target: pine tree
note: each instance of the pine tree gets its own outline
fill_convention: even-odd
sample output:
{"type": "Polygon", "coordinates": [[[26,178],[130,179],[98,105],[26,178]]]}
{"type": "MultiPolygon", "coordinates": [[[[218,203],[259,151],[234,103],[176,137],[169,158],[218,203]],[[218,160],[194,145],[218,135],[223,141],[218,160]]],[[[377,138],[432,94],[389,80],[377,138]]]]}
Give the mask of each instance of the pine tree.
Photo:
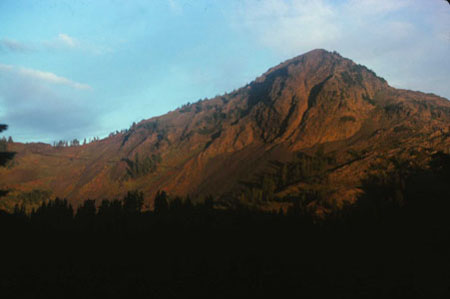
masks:
{"type": "Polygon", "coordinates": [[[144,203],[144,199],[143,192],[141,192],[136,190],[134,191],[129,191],[125,197],[123,201],[123,207],[127,214],[131,215],[135,215],[140,213],[142,209],[144,203]]]}
{"type": "MultiPolygon", "coordinates": [[[[0,166],[5,166],[9,160],[13,159],[13,158],[15,154],[14,152],[10,152],[5,149],[4,151],[0,151],[0,166]]],[[[1,132],[5,131],[8,127],[8,126],[4,124],[0,124],[0,132],[1,132]]],[[[0,190],[0,198],[8,193],[8,190],[0,190]]],[[[12,138],[11,139],[12,141],[12,138]]]]}
{"type": "Polygon", "coordinates": [[[167,195],[165,191],[158,191],[158,192],[155,197],[154,204],[154,210],[155,214],[163,214],[167,212],[169,208],[168,202],[167,199],[167,195]]]}

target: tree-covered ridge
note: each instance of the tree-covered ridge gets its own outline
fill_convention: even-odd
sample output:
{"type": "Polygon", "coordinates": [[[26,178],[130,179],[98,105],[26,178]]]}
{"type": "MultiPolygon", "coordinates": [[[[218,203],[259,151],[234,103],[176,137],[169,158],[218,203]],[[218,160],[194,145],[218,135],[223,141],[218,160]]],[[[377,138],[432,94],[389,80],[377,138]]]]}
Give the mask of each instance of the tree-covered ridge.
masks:
{"type": "MultiPolygon", "coordinates": [[[[309,215],[311,219],[315,218],[314,211],[308,209],[304,204],[302,197],[290,197],[290,207],[286,210],[263,211],[256,206],[247,206],[247,200],[236,201],[234,205],[224,206],[222,201],[216,200],[212,195],[201,200],[188,196],[184,198],[177,196],[171,196],[164,191],[157,192],[151,210],[144,209],[144,194],[139,191],[131,191],[121,200],[86,200],[75,209],[66,199],[50,199],[52,192],[40,192],[35,190],[25,195],[23,203],[17,205],[11,215],[27,218],[31,221],[35,219],[44,219],[53,215],[75,223],[87,217],[93,218],[108,215],[121,215],[125,217],[139,217],[151,215],[155,216],[188,214],[194,211],[207,211],[215,213],[239,213],[245,211],[249,213],[283,215],[309,215]],[[27,200],[39,206],[27,210],[27,200]]],[[[441,205],[450,204],[446,199],[450,197],[450,189],[447,184],[450,174],[450,154],[438,152],[433,154],[425,167],[413,160],[403,160],[399,158],[393,158],[382,160],[378,165],[372,165],[371,170],[363,181],[361,187],[363,191],[356,203],[342,208],[337,207],[326,217],[319,220],[324,222],[346,213],[369,213],[376,217],[383,217],[383,210],[402,209],[406,206],[420,208],[420,206],[434,208],[429,202],[441,205]]],[[[319,173],[323,173],[327,166],[326,162],[331,160],[320,152],[313,157],[300,153],[298,163],[309,165],[304,167],[314,172],[320,169],[319,173]],[[323,165],[316,168],[311,165],[323,165]]],[[[279,183],[283,182],[284,171],[280,171],[278,178],[275,174],[272,178],[263,177],[261,188],[263,199],[270,200],[269,196],[279,183]]],[[[53,223],[57,229],[63,227],[56,222],[47,219],[48,223],[53,223]]],[[[279,169],[285,169],[284,164],[280,164],[279,169]]]]}
{"type": "MultiPolygon", "coordinates": [[[[272,161],[272,167],[273,171],[269,172],[263,172],[257,175],[255,180],[247,182],[243,182],[244,190],[240,196],[241,201],[247,201],[255,203],[268,202],[275,200],[284,200],[275,194],[290,185],[303,183],[307,184],[326,185],[329,170],[336,166],[336,161],[332,154],[325,155],[322,147],[313,154],[307,154],[303,152],[298,152],[293,160],[288,162],[272,161]]],[[[306,189],[298,196],[304,198],[308,197],[310,202],[318,198],[317,193],[306,189]]]]}
{"type": "Polygon", "coordinates": [[[127,164],[127,169],[126,169],[128,177],[133,178],[137,178],[141,176],[144,176],[153,172],[157,169],[157,165],[161,162],[161,156],[153,154],[150,156],[145,156],[144,158],[140,158],[138,153],[135,152],[134,159],[125,158],[121,159],[127,164]]]}

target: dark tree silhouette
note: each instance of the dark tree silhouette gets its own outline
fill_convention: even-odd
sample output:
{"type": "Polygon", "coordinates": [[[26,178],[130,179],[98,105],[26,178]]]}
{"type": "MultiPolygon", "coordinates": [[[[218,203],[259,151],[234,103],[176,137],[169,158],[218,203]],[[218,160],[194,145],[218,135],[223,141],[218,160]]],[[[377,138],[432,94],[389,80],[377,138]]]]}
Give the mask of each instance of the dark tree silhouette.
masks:
{"type": "Polygon", "coordinates": [[[169,208],[168,202],[167,199],[167,195],[165,191],[158,191],[158,192],[155,197],[154,204],[154,210],[155,214],[163,214],[167,212],[169,208]]]}
{"type": "Polygon", "coordinates": [[[141,212],[142,208],[144,202],[143,193],[138,191],[129,191],[124,199],[123,204],[124,209],[127,213],[132,215],[134,214],[138,214],[141,212]]]}
{"type": "Polygon", "coordinates": [[[84,224],[86,229],[86,227],[92,228],[96,215],[97,211],[94,200],[86,200],[77,210],[75,217],[75,220],[84,224]]]}
{"type": "MultiPolygon", "coordinates": [[[[6,150],[6,143],[5,146],[5,151],[0,151],[0,166],[5,166],[9,160],[10,161],[15,155],[15,153],[14,152],[10,152],[6,150]]],[[[0,132],[6,131],[5,130],[9,127],[8,126],[4,124],[0,124],[0,132]]],[[[8,190],[0,190],[0,197],[5,196],[8,192],[8,190]]]]}
{"type": "MultiPolygon", "coordinates": [[[[107,294],[109,298],[160,298],[199,297],[230,298],[239,294],[248,297],[275,298],[293,297],[302,298],[366,298],[369,293],[371,298],[449,298],[448,278],[450,243],[450,200],[450,154],[438,152],[428,157],[427,164],[415,164],[408,160],[387,158],[373,168],[361,186],[362,193],[356,203],[318,219],[310,205],[327,196],[319,190],[303,190],[301,194],[291,198],[292,206],[274,211],[253,209],[243,205],[223,206],[221,199],[190,197],[171,197],[164,191],[158,191],[154,201],[154,212],[142,211],[143,193],[131,190],[122,200],[103,200],[98,208],[93,200],[88,200],[80,205],[74,218],[72,206],[66,200],[57,199],[42,202],[39,208],[28,215],[22,206],[17,206],[12,214],[0,211],[0,251],[3,257],[0,269],[0,294],[5,298],[64,297],[70,288],[73,297],[107,294]]],[[[303,157],[305,173],[319,174],[325,163],[313,157],[303,157]]],[[[293,165],[287,164],[287,168],[268,178],[279,183],[293,165]]],[[[257,193],[262,197],[266,197],[261,188],[257,193]]]]}
{"type": "MultiPolygon", "coordinates": [[[[2,151],[1,153],[0,151],[0,166],[5,166],[7,162],[13,158],[15,154],[16,153],[6,151],[2,151]]],[[[4,124],[0,124],[0,132],[1,132],[5,131],[8,127],[8,126],[4,124]]]]}

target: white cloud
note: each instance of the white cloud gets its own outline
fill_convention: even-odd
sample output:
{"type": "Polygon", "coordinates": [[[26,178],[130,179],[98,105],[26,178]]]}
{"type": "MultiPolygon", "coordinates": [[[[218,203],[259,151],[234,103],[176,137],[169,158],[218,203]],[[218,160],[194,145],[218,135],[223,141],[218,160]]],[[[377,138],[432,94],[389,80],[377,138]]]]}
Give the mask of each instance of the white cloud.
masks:
{"type": "Polygon", "coordinates": [[[55,84],[59,84],[71,87],[77,89],[83,90],[92,89],[89,85],[81,83],[76,82],[66,78],[62,77],[50,72],[46,72],[27,68],[19,67],[8,65],[0,64],[0,71],[7,72],[14,74],[31,78],[55,84]]]}
{"type": "Polygon", "coordinates": [[[59,33],[57,37],[51,40],[43,41],[42,46],[48,50],[55,51],[78,51],[82,52],[96,55],[100,55],[113,52],[113,50],[109,47],[104,46],[95,44],[85,40],[81,40],[64,33],[59,33]]]}
{"type": "Polygon", "coordinates": [[[57,37],[50,40],[43,41],[42,44],[44,47],[50,50],[68,50],[66,49],[75,50],[80,50],[84,49],[80,42],[76,38],[72,37],[67,34],[63,33],[59,33],[57,37]]]}
{"type": "Polygon", "coordinates": [[[226,13],[233,27],[264,48],[269,49],[281,60],[287,59],[315,48],[323,48],[337,51],[346,56],[373,69],[397,87],[419,89],[429,92],[434,92],[450,98],[450,87],[437,83],[447,81],[450,74],[448,31],[450,27],[450,10],[444,1],[402,0],[344,0],[340,1],[328,0],[242,0],[226,13]],[[425,84],[432,77],[436,85],[425,84]]]}
{"type": "Polygon", "coordinates": [[[364,40],[367,45],[375,39],[378,44],[380,35],[389,35],[388,39],[393,40],[405,37],[414,30],[413,25],[404,21],[392,20],[387,17],[412,3],[405,0],[350,0],[341,2],[322,0],[313,1],[307,0],[244,0],[237,5],[237,13],[230,13],[234,27],[248,32],[250,36],[255,36],[262,44],[271,48],[287,57],[300,54],[315,48],[327,48],[331,49],[338,48],[347,43],[350,47],[356,39],[364,40]]]}
{"type": "Polygon", "coordinates": [[[58,36],[58,40],[65,45],[71,48],[73,48],[77,46],[78,44],[77,40],[72,37],[69,36],[69,35],[62,33],[61,32],[58,36]]]}
{"type": "Polygon", "coordinates": [[[90,93],[86,93],[77,89],[85,89],[87,86],[50,73],[0,64],[0,116],[3,122],[9,125],[9,133],[18,141],[41,141],[48,142],[61,139],[70,140],[74,138],[83,138],[87,132],[91,132],[99,127],[98,119],[101,113],[93,102],[89,100],[90,93]],[[60,87],[60,85],[69,86],[70,89],[60,87]]]}
{"type": "Polygon", "coordinates": [[[322,0],[314,1],[299,0],[297,1],[290,0],[286,1],[268,0],[247,0],[238,4],[237,10],[238,14],[233,17],[235,26],[241,29],[249,31],[251,36],[256,36],[264,45],[268,46],[285,55],[295,55],[299,49],[306,51],[327,42],[339,39],[341,35],[339,25],[334,21],[337,17],[336,13],[329,4],[322,0]]]}

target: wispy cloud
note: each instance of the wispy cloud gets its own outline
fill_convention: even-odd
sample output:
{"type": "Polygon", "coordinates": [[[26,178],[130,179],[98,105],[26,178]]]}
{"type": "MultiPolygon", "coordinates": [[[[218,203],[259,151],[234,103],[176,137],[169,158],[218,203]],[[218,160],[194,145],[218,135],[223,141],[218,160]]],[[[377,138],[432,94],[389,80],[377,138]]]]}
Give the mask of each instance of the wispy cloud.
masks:
{"type": "Polygon", "coordinates": [[[246,0],[239,3],[236,10],[238,13],[233,15],[233,22],[236,27],[251,32],[250,35],[256,37],[261,43],[289,56],[297,54],[299,48],[306,50],[324,43],[339,39],[341,34],[340,27],[335,21],[337,18],[337,14],[333,7],[321,0],[315,1],[309,1],[301,0],[297,1],[257,0],[246,0]]]}
{"type": "Polygon", "coordinates": [[[395,13],[409,5],[411,6],[411,1],[401,0],[396,1],[386,0],[354,0],[342,1],[318,0],[314,1],[304,0],[244,0],[237,5],[237,14],[232,14],[233,23],[236,28],[248,31],[251,36],[255,36],[261,43],[274,49],[288,56],[297,55],[312,48],[339,47],[346,44],[351,46],[354,40],[383,44],[378,38],[383,35],[384,44],[388,44],[386,39],[393,40],[404,37],[414,30],[414,25],[404,20],[399,20],[395,18],[388,18],[391,14],[395,13]]]}
{"type": "Polygon", "coordinates": [[[53,73],[49,72],[20,67],[9,65],[0,64],[0,72],[9,72],[9,73],[21,76],[25,76],[36,80],[40,80],[51,83],[64,85],[75,89],[84,90],[91,89],[91,86],[68,79],[64,77],[59,76],[53,73]]]}
{"type": "Polygon", "coordinates": [[[0,116],[3,122],[10,125],[10,132],[17,140],[38,141],[50,142],[54,140],[80,138],[99,127],[99,111],[94,109],[92,101],[88,106],[86,101],[89,94],[81,91],[89,87],[87,85],[78,83],[51,73],[0,64],[0,116]],[[60,88],[61,86],[70,88],[60,88]]]}
{"type": "Polygon", "coordinates": [[[356,14],[363,13],[363,16],[368,14],[375,15],[379,15],[377,16],[388,14],[405,8],[412,3],[410,0],[398,0],[394,1],[388,0],[349,0],[345,5],[346,10],[352,11],[356,14]]]}
{"type": "Polygon", "coordinates": [[[68,47],[73,48],[77,46],[78,45],[78,41],[74,38],[66,34],[62,33],[61,32],[58,36],[58,40],[63,44],[68,47]]]}
{"type": "Polygon", "coordinates": [[[89,54],[99,55],[114,52],[110,47],[87,41],[76,38],[66,33],[59,33],[57,36],[51,39],[32,42],[28,41],[18,41],[14,39],[6,38],[0,38],[0,52],[23,53],[27,53],[47,51],[56,51],[60,52],[71,51],[77,51],[89,54]]]}
{"type": "Polygon", "coordinates": [[[0,40],[0,51],[6,51],[23,53],[32,51],[33,49],[30,45],[15,40],[4,38],[0,40]]]}
{"type": "Polygon", "coordinates": [[[430,78],[435,82],[441,82],[450,75],[448,32],[450,25],[450,10],[446,1],[394,0],[318,0],[314,1],[304,0],[241,0],[234,6],[234,10],[227,13],[233,27],[264,47],[270,49],[282,60],[298,55],[315,48],[324,48],[338,51],[342,54],[370,67],[382,75],[397,87],[410,88],[433,92],[450,97],[450,87],[446,84],[432,86],[424,80],[430,78]],[[440,73],[439,69],[447,69],[440,73]]]}
{"type": "Polygon", "coordinates": [[[104,46],[96,44],[83,40],[78,39],[65,33],[59,33],[56,39],[44,43],[47,48],[54,50],[70,50],[74,51],[74,50],[92,54],[99,55],[109,53],[114,51],[109,47],[104,46]]]}

